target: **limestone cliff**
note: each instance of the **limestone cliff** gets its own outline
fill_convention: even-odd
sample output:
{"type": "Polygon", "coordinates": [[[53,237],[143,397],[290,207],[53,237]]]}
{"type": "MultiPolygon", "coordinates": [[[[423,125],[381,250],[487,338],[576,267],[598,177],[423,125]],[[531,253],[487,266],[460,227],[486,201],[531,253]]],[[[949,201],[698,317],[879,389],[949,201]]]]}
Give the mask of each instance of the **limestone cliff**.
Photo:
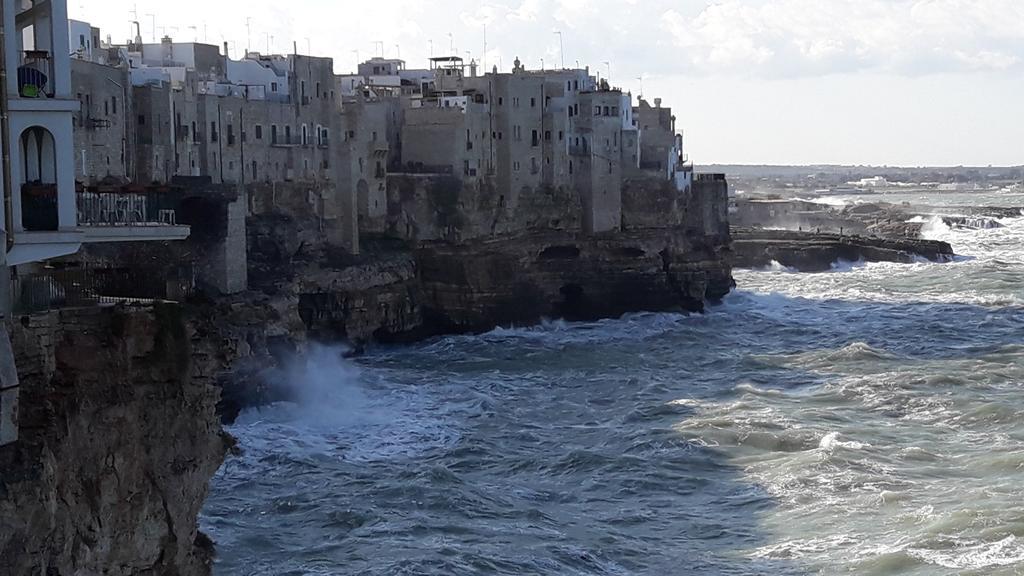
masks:
{"type": "Polygon", "coordinates": [[[733,232],[732,265],[738,268],[757,268],[769,266],[774,262],[801,272],[828,272],[837,262],[881,262],[912,263],[922,258],[935,262],[950,262],[954,256],[953,248],[946,242],[907,238],[887,238],[778,230],[740,229],[733,232]]]}
{"type": "Polygon", "coordinates": [[[21,318],[10,329],[21,381],[21,441],[0,449],[0,575],[198,575],[208,573],[210,542],[198,533],[196,520],[212,477],[222,462],[231,440],[221,430],[215,412],[217,392],[210,379],[200,374],[216,370],[193,361],[193,333],[177,306],[161,305],[142,309],[97,308],[69,310],[21,318]]]}

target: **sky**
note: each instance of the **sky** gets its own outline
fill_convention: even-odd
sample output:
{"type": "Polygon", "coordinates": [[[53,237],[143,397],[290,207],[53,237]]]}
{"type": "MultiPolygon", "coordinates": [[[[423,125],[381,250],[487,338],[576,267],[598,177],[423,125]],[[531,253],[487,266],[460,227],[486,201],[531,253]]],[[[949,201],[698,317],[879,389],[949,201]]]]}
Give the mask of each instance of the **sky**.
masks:
{"type": "Polygon", "coordinates": [[[454,53],[508,71],[517,56],[528,68],[585,66],[636,96],[659,97],[674,110],[690,156],[696,163],[789,164],[864,164],[901,166],[1024,165],[1024,0],[446,0],[429,2],[422,0],[174,0],[102,1],[68,0],[70,17],[91,23],[119,44],[135,33],[130,21],[139,20],[145,42],[168,33],[178,41],[228,42],[233,57],[241,57],[247,47],[257,51],[298,52],[333,57],[338,74],[353,70],[357,61],[381,54],[405,59],[409,68],[427,67],[427,58],[454,53]]]}

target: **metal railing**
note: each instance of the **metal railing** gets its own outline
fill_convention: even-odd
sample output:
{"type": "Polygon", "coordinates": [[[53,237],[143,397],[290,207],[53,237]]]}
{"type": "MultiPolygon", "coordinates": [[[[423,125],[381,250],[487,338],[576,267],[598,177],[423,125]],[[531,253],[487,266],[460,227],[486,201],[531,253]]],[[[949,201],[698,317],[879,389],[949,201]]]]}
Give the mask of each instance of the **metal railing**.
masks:
{"type": "Polygon", "coordinates": [[[707,182],[722,181],[726,181],[726,175],[722,173],[696,173],[694,176],[694,180],[697,182],[707,182]]]}
{"type": "Polygon", "coordinates": [[[167,192],[150,192],[140,193],[118,192],[78,192],[76,198],[79,226],[170,226],[177,225],[177,212],[180,206],[180,195],[167,192]]]}
{"type": "Polygon", "coordinates": [[[13,310],[19,314],[31,314],[68,308],[121,304],[146,304],[156,301],[184,301],[195,294],[195,275],[192,266],[182,266],[169,272],[150,269],[137,269],[121,268],[52,270],[30,275],[16,277],[13,281],[13,310]]]}
{"type": "Polygon", "coordinates": [[[22,61],[17,71],[18,79],[18,92],[21,97],[30,98],[42,98],[53,97],[53,83],[54,73],[53,60],[48,52],[39,50],[31,50],[23,52],[22,61]]]}

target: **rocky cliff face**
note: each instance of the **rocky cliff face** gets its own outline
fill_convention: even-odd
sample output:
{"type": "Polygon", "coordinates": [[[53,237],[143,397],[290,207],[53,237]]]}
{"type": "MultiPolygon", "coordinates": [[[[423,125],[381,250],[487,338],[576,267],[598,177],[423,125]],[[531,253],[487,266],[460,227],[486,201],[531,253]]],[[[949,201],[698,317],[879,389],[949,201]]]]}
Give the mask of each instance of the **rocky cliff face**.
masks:
{"type": "Polygon", "coordinates": [[[914,263],[919,257],[936,262],[950,262],[954,255],[952,247],[946,242],[906,238],[902,239],[772,230],[749,229],[733,231],[732,265],[738,268],[756,268],[769,266],[774,262],[802,272],[828,272],[838,261],[855,262],[859,261],[877,262],[914,263]]]}
{"type": "Polygon", "coordinates": [[[198,533],[196,519],[205,498],[208,482],[221,464],[230,441],[220,428],[215,412],[217,392],[192,358],[194,334],[176,306],[160,305],[152,308],[131,310],[104,308],[69,310],[19,319],[10,330],[21,381],[21,441],[0,449],[0,573],[7,575],[197,575],[209,573],[210,542],[198,533]]]}

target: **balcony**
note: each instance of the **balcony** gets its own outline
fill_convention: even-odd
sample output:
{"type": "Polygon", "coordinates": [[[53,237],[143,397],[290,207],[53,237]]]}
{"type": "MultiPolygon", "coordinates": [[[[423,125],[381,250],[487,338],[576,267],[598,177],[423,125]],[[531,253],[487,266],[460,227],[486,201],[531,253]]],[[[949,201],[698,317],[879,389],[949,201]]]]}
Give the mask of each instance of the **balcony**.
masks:
{"type": "Polygon", "coordinates": [[[54,70],[53,61],[48,51],[30,50],[22,53],[21,62],[17,70],[18,80],[18,94],[24,98],[52,98],[54,94],[53,86],[54,70]]]}
{"type": "Polygon", "coordinates": [[[78,224],[83,227],[92,226],[177,226],[177,211],[180,205],[180,197],[170,192],[108,192],[92,191],[76,193],[78,224]]]}

